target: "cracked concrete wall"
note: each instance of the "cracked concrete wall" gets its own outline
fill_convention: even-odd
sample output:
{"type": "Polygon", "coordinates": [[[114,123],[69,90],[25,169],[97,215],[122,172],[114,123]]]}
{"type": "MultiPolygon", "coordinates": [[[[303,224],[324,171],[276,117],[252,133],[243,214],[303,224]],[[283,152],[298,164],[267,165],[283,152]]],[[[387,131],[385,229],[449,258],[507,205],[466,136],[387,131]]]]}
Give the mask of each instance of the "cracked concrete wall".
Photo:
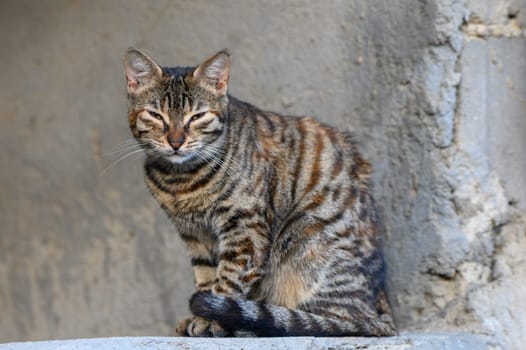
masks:
{"type": "Polygon", "coordinates": [[[526,33],[525,29],[526,1],[506,0],[500,1],[489,0],[485,1],[468,1],[466,5],[467,14],[462,29],[464,44],[457,68],[462,77],[459,87],[455,124],[456,142],[452,155],[451,172],[457,174],[453,182],[453,201],[462,231],[468,239],[470,248],[466,257],[457,267],[449,283],[455,286],[458,297],[450,299],[449,305],[442,310],[444,316],[438,323],[454,326],[460,324],[475,331],[495,335],[497,342],[505,348],[521,349],[526,341],[524,330],[526,326],[526,297],[522,292],[526,287],[526,265],[521,252],[526,246],[526,228],[524,217],[526,206],[526,157],[523,151],[526,146],[526,33]]]}
{"type": "MultiPolygon", "coordinates": [[[[526,227],[524,223],[526,158],[523,153],[526,131],[526,79],[526,44],[524,27],[525,1],[456,2],[436,1],[436,15],[437,40],[423,55],[424,75],[420,98],[422,109],[415,112],[427,129],[433,145],[427,150],[431,164],[424,167],[430,172],[424,193],[433,197],[410,203],[429,206],[426,214],[414,217],[421,224],[415,227],[412,249],[417,249],[418,272],[412,281],[419,281],[400,288],[395,287],[400,322],[413,329],[466,329],[495,336],[496,347],[520,349],[526,341],[522,330],[526,328],[526,297],[520,291],[526,287],[525,262],[520,252],[526,242],[526,227]]],[[[399,272],[392,277],[392,286],[403,285],[407,274],[399,272]]],[[[399,234],[395,240],[408,250],[407,235],[399,234]]],[[[401,250],[394,250],[390,260],[395,262],[401,250]]],[[[400,266],[400,271],[411,271],[400,266]]]]}
{"type": "Polygon", "coordinates": [[[390,295],[400,329],[462,329],[493,335],[497,346],[519,348],[526,327],[524,297],[519,292],[526,282],[525,263],[520,253],[524,247],[526,228],[521,215],[526,208],[524,138],[525,55],[524,30],[525,2],[509,0],[452,0],[347,2],[271,1],[267,3],[232,0],[219,3],[204,1],[111,1],[73,2],[47,1],[5,1],[0,4],[2,58],[0,112],[2,117],[0,165],[0,221],[0,341],[123,335],[170,335],[175,322],[187,314],[186,300],[192,292],[190,268],[179,238],[143,185],[140,159],[127,159],[112,165],[121,155],[118,143],[130,137],[126,124],[122,55],[127,46],[136,46],[152,54],[162,64],[193,64],[225,46],[233,53],[232,94],[259,106],[285,113],[311,115],[355,133],[375,168],[376,196],[385,225],[390,295]]]}

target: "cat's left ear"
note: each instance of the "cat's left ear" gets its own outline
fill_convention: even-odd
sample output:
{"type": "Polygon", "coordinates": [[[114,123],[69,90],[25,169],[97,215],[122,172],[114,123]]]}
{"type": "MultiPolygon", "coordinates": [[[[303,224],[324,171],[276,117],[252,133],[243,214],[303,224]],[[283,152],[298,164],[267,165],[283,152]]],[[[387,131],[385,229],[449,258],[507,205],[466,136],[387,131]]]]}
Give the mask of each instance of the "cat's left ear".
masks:
{"type": "Polygon", "coordinates": [[[192,74],[192,80],[196,81],[212,91],[213,93],[223,96],[227,94],[231,60],[230,55],[227,49],[224,49],[208,59],[196,68],[192,74]]]}
{"type": "Polygon", "coordinates": [[[127,82],[127,87],[128,93],[136,95],[148,88],[153,86],[160,81],[162,74],[162,68],[147,55],[140,51],[132,48],[129,48],[126,53],[125,58],[125,70],[127,82]]]}

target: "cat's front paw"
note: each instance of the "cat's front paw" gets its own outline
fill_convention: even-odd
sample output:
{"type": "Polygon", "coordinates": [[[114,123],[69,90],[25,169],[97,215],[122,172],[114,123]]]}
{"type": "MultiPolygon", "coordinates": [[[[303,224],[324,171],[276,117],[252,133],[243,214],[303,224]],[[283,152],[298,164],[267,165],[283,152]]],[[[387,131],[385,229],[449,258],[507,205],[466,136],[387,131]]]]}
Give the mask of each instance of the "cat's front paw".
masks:
{"type": "Polygon", "coordinates": [[[180,322],[176,328],[176,334],[179,336],[202,337],[223,337],[227,336],[227,332],[215,321],[210,321],[200,317],[192,317],[184,319],[180,322]]]}
{"type": "Polygon", "coordinates": [[[179,322],[175,328],[175,335],[178,336],[188,336],[187,331],[188,326],[191,321],[192,321],[194,317],[187,317],[179,322]]]}

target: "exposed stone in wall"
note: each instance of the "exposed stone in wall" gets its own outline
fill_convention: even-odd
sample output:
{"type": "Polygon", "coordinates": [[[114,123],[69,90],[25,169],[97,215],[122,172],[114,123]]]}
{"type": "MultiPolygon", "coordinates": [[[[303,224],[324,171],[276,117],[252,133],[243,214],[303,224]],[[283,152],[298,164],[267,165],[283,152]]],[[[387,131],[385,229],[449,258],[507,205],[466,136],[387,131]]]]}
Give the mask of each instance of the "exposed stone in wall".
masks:
{"type": "Polygon", "coordinates": [[[526,2],[523,0],[468,0],[467,2],[470,12],[466,22],[463,26],[463,30],[466,35],[483,38],[520,38],[526,36],[525,25],[525,20],[526,16],[524,10],[526,7],[526,2]]]}

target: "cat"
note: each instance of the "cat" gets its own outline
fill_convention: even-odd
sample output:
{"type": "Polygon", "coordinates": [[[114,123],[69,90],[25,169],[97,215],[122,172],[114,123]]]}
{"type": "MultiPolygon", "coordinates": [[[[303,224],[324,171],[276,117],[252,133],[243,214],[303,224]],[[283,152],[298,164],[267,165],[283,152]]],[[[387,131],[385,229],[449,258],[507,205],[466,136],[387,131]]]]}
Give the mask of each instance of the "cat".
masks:
{"type": "Polygon", "coordinates": [[[385,289],[385,270],[375,204],[371,195],[371,166],[360,154],[350,135],[307,117],[291,117],[261,110],[228,94],[231,59],[228,50],[220,51],[196,67],[163,68],[143,52],[131,48],[125,54],[125,71],[127,80],[129,125],[134,137],[146,152],[145,177],[148,188],[175,225],[190,254],[197,291],[190,300],[191,317],[180,322],[176,329],[178,336],[390,336],[396,333],[385,289]]]}

